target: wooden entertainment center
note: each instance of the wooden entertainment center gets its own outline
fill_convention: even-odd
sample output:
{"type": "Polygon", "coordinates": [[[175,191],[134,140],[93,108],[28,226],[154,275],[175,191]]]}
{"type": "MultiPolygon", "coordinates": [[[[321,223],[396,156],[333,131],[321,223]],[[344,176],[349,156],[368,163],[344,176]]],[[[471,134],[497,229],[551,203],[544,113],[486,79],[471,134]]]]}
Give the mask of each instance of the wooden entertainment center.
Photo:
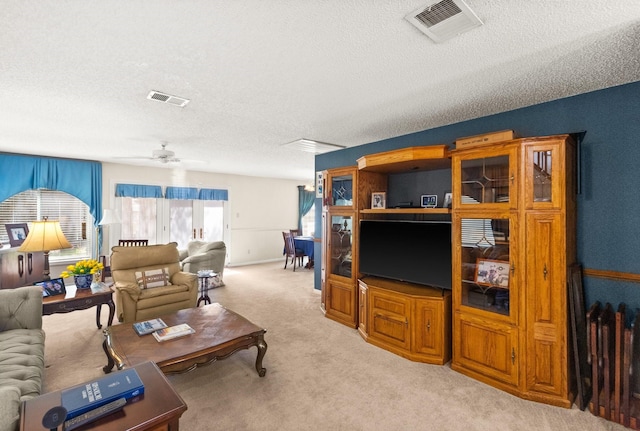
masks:
{"type": "Polygon", "coordinates": [[[321,305],[326,317],[357,329],[365,341],[415,361],[445,365],[450,359],[452,369],[523,398],[569,408],[575,396],[569,349],[567,286],[567,268],[575,262],[576,145],[570,134],[545,137],[511,139],[450,149],[447,145],[412,147],[364,156],[358,160],[358,166],[331,169],[323,172],[323,237],[321,277],[322,290],[321,305]],[[427,220],[451,220],[452,240],[452,285],[450,290],[367,276],[358,271],[359,224],[361,220],[427,220]],[[385,207],[372,208],[372,193],[384,193],[388,201],[405,192],[403,184],[410,184],[412,175],[444,174],[450,181],[449,186],[416,177],[417,197],[422,193],[452,194],[452,208],[385,207]]]}

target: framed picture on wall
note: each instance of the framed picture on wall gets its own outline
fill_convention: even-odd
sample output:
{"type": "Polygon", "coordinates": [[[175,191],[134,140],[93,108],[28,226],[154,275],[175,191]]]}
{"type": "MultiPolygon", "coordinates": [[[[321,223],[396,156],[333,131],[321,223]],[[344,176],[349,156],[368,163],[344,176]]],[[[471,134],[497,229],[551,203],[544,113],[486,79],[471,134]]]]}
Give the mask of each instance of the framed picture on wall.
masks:
{"type": "Polygon", "coordinates": [[[372,192],[372,199],[371,208],[374,209],[382,209],[386,208],[386,193],[384,192],[372,192]]]}
{"type": "Polygon", "coordinates": [[[24,242],[29,232],[27,223],[20,223],[18,224],[5,224],[11,247],[19,247],[24,242]]]}

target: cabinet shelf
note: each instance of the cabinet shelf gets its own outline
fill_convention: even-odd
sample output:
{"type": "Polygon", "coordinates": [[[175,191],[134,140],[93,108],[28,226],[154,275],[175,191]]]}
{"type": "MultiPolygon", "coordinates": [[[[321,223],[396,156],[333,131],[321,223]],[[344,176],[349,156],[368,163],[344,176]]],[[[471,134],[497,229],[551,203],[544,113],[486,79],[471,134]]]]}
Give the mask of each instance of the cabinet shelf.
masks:
{"type": "Polygon", "coordinates": [[[431,145],[433,146],[411,147],[363,156],[357,160],[359,170],[384,173],[412,172],[414,171],[432,169],[444,169],[452,167],[449,155],[448,145],[431,145]]]}
{"type": "Polygon", "coordinates": [[[451,210],[447,208],[389,208],[385,209],[364,209],[359,212],[365,214],[450,214],[451,210]]]}

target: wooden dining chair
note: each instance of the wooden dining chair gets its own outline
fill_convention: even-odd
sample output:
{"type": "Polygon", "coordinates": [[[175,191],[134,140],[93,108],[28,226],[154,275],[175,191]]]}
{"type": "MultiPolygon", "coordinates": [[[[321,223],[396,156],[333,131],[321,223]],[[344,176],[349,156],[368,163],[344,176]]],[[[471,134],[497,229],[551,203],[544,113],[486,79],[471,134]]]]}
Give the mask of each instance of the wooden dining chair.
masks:
{"type": "Polygon", "coordinates": [[[297,266],[302,266],[302,260],[305,255],[303,251],[295,248],[295,244],[293,235],[288,232],[282,232],[285,246],[285,262],[284,269],[286,269],[290,258],[293,264],[293,270],[295,273],[296,266],[296,262],[299,261],[299,265],[297,266]]]}
{"type": "Polygon", "coordinates": [[[299,229],[290,229],[290,233],[293,237],[300,236],[301,236],[301,233],[299,229]]]}
{"type": "Polygon", "coordinates": [[[148,246],[148,240],[144,239],[138,239],[132,240],[120,239],[119,242],[119,246],[148,246]]]}

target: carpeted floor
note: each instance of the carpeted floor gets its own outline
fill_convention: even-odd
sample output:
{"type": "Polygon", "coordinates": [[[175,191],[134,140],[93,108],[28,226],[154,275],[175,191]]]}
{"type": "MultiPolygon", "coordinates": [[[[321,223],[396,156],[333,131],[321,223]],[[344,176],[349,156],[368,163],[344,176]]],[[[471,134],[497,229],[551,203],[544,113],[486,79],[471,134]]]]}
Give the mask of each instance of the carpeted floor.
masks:
{"type": "MultiPolygon", "coordinates": [[[[225,287],[210,290],[210,298],[268,330],[265,336],[268,348],[263,364],[267,369],[266,377],[259,378],[254,367],[257,349],[242,350],[229,358],[185,374],[168,377],[189,407],[179,422],[183,430],[532,430],[622,430],[626,428],[574,408],[564,409],[522,400],[452,371],[448,366],[436,366],[412,362],[363,342],[356,331],[325,318],[320,310],[320,293],[313,289],[313,272],[304,269],[282,270],[282,262],[225,269],[225,287]]],[[[106,360],[101,346],[103,333],[96,328],[94,309],[43,317],[44,327],[47,334],[45,392],[70,386],[101,376],[106,360]]],[[[102,322],[106,321],[108,311],[104,308],[102,322]]]]}

